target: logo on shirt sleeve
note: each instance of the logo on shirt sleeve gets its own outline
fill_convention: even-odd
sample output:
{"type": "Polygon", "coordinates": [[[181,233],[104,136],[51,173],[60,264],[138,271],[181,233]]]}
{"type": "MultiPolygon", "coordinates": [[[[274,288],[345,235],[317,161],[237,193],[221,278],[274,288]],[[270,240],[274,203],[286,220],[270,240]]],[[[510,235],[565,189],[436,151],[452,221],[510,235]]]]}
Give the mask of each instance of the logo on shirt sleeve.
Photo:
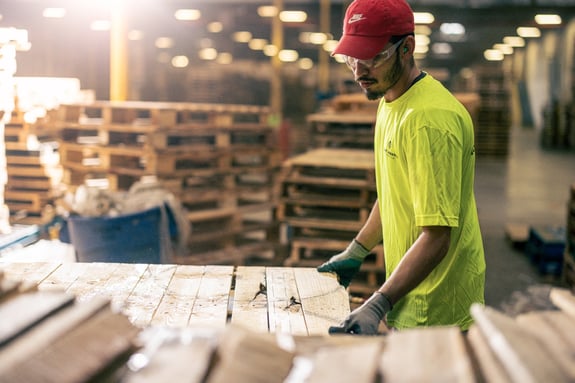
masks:
{"type": "Polygon", "coordinates": [[[390,157],[394,159],[398,158],[397,157],[397,154],[394,152],[391,139],[390,141],[389,139],[385,148],[385,153],[390,157]]]}

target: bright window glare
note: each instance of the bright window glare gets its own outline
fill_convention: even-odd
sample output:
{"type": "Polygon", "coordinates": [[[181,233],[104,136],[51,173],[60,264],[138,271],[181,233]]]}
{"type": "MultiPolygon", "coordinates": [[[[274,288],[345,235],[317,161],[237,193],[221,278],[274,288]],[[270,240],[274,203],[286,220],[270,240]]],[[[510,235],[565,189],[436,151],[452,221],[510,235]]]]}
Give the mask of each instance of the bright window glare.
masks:
{"type": "Polygon", "coordinates": [[[67,11],[63,8],[45,8],[43,11],[43,17],[48,18],[62,18],[65,16],[66,12],[67,11]]]}
{"type": "Polygon", "coordinates": [[[111,27],[111,22],[108,20],[96,20],[91,23],[90,29],[94,31],[109,31],[111,27]]]}

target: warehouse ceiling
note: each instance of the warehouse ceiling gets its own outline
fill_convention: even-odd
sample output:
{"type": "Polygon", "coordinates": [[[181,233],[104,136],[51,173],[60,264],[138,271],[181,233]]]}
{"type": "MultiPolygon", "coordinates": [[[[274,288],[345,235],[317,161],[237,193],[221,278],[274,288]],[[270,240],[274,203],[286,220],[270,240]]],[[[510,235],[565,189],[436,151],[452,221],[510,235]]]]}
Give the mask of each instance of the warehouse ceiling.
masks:
{"type": "MultiPolygon", "coordinates": [[[[230,38],[235,31],[250,31],[253,38],[271,40],[271,21],[257,15],[259,5],[271,5],[274,1],[241,0],[126,0],[125,24],[128,30],[139,30],[143,39],[126,45],[129,50],[137,50],[149,60],[160,60],[161,55],[168,56],[189,56],[190,66],[201,64],[197,52],[207,47],[229,53],[236,60],[270,60],[262,52],[249,49],[246,44],[237,43],[230,38]],[[183,22],[175,20],[174,13],[178,8],[192,8],[201,11],[201,19],[183,22]],[[159,48],[153,46],[159,37],[170,37],[173,42],[169,47],[159,48]],[[221,23],[222,30],[216,34],[207,30],[208,25],[215,21],[221,23]]],[[[0,0],[0,27],[14,27],[29,30],[30,51],[19,54],[18,75],[38,75],[84,77],[88,84],[102,78],[103,74],[97,72],[97,68],[106,67],[109,60],[110,31],[96,32],[88,28],[94,20],[110,20],[110,4],[117,4],[119,0],[0,0]],[[41,15],[46,7],[66,7],[66,16],[61,19],[47,19],[41,15]]],[[[541,28],[542,33],[563,28],[575,15],[575,0],[411,0],[410,4],[415,12],[431,12],[436,20],[430,25],[432,42],[449,42],[452,53],[428,53],[421,67],[442,67],[454,72],[484,60],[483,51],[502,41],[504,36],[515,35],[517,26],[535,26],[534,17],[536,13],[556,13],[562,17],[562,25],[541,28]],[[439,28],[442,23],[461,23],[465,29],[465,35],[456,39],[440,32],[439,28]]],[[[342,0],[283,0],[284,10],[304,10],[308,16],[305,22],[284,25],[284,48],[297,50],[300,58],[305,57],[317,62],[321,47],[300,41],[301,32],[320,32],[321,4],[329,4],[329,31],[335,40],[341,36],[341,24],[345,10],[350,1],[342,0]]]]}

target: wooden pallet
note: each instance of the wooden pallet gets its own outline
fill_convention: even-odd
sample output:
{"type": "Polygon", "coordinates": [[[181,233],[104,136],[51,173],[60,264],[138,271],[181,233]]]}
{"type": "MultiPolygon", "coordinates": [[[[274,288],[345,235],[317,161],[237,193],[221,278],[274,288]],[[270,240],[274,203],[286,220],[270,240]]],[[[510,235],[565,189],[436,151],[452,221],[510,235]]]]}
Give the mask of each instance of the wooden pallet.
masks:
{"type": "Polygon", "coordinates": [[[110,125],[114,124],[131,125],[154,125],[160,127],[173,127],[180,124],[192,124],[222,127],[237,126],[245,124],[268,124],[269,107],[246,105],[186,103],[138,102],[110,102],[100,101],[89,104],[61,104],[58,113],[58,120],[68,123],[89,122],[102,123],[110,125]]]}
{"type": "Polygon", "coordinates": [[[310,128],[310,148],[333,147],[349,148],[372,149],[375,119],[375,114],[356,112],[354,113],[328,113],[312,114],[307,117],[307,123],[310,128]]]}

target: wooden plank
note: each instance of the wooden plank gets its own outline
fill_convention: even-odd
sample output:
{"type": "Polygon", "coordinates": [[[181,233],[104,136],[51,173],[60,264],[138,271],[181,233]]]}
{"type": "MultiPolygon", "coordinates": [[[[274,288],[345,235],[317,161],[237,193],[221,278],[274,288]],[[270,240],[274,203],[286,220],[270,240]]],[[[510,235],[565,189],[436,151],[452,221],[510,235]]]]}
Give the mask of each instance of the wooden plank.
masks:
{"type": "Polygon", "coordinates": [[[194,304],[196,300],[201,283],[205,270],[205,266],[191,266],[179,265],[176,270],[156,311],[151,321],[151,325],[156,325],[182,328],[188,325],[194,304]]]}
{"type": "Polygon", "coordinates": [[[300,155],[291,158],[285,161],[283,167],[296,166],[308,166],[325,167],[347,169],[352,169],[373,170],[375,165],[373,151],[369,150],[353,149],[342,149],[323,148],[312,150],[300,155]]]}
{"type": "Polygon", "coordinates": [[[465,382],[477,382],[472,369],[471,361],[466,351],[463,336],[458,327],[430,327],[406,330],[392,333],[388,336],[387,344],[381,359],[381,373],[385,382],[421,382],[425,381],[458,383],[465,382]]]}
{"type": "Polygon", "coordinates": [[[189,325],[195,327],[200,326],[214,328],[223,328],[226,326],[228,314],[228,307],[230,296],[231,286],[234,266],[206,266],[205,270],[190,319],[189,325]]]}
{"type": "Polygon", "coordinates": [[[350,314],[349,297],[344,287],[339,284],[335,275],[331,273],[318,273],[315,268],[294,268],[293,270],[308,333],[308,335],[316,335],[327,334],[328,327],[340,324],[350,314]]]}
{"type": "Polygon", "coordinates": [[[75,281],[85,273],[89,273],[89,264],[80,264],[73,262],[69,262],[67,263],[63,263],[38,285],[38,289],[44,291],[56,291],[60,290],[64,291],[68,290],[75,281]]]}
{"type": "Polygon", "coordinates": [[[575,337],[573,329],[575,326],[575,320],[567,316],[567,314],[559,311],[538,311],[521,315],[516,318],[517,322],[532,334],[537,337],[546,348],[551,356],[558,362],[565,373],[571,381],[575,381],[575,337]]]}
{"type": "Polygon", "coordinates": [[[279,333],[288,333],[294,335],[309,335],[306,324],[301,302],[301,298],[299,294],[293,269],[289,268],[274,267],[266,268],[266,283],[268,296],[268,311],[269,331],[279,333]]]}
{"type": "Polygon", "coordinates": [[[42,322],[30,329],[26,334],[15,339],[7,346],[0,349],[0,376],[2,376],[16,364],[20,363],[31,355],[44,348],[59,338],[65,335],[68,331],[96,313],[109,305],[109,301],[104,299],[95,299],[89,302],[67,306],[57,313],[47,318],[42,322]]]}
{"type": "Polygon", "coordinates": [[[44,319],[67,305],[72,304],[74,300],[73,296],[60,292],[40,292],[36,291],[18,295],[0,304],[0,317],[2,320],[0,323],[0,347],[5,345],[16,337],[44,319]]]}
{"type": "Polygon", "coordinates": [[[491,383],[508,382],[510,379],[502,365],[492,351],[487,341],[477,326],[473,325],[469,330],[467,335],[467,339],[470,345],[471,354],[477,364],[479,370],[478,374],[485,383],[491,383]]]}
{"type": "Polygon", "coordinates": [[[173,342],[162,346],[158,351],[153,354],[149,364],[140,370],[123,377],[122,382],[127,383],[146,383],[169,382],[180,382],[184,376],[186,383],[202,383],[207,373],[215,346],[213,339],[192,338],[191,342],[185,344],[173,342]]]}
{"type": "MultiPolygon", "coordinates": [[[[384,344],[383,340],[371,342],[363,342],[354,345],[331,347],[323,347],[313,354],[311,358],[313,364],[313,368],[309,376],[305,378],[305,383],[339,382],[372,383],[376,381],[378,363],[381,357],[381,354],[384,344]]],[[[295,368],[291,373],[296,373],[295,368]]]]}
{"type": "Polygon", "coordinates": [[[107,368],[134,349],[134,340],[137,334],[137,330],[128,320],[125,316],[114,313],[110,310],[104,310],[56,340],[47,347],[42,349],[0,377],[0,382],[26,382],[30,383],[43,382],[71,383],[89,381],[99,381],[99,375],[107,368]]]}
{"type": "Polygon", "coordinates": [[[571,291],[567,289],[557,288],[553,288],[550,293],[550,298],[553,304],[558,307],[569,315],[575,318],[575,297],[571,291]]]}
{"type": "Polygon", "coordinates": [[[206,383],[261,383],[284,382],[292,367],[294,355],[278,346],[273,335],[250,332],[241,327],[229,326],[222,335],[217,352],[217,362],[211,373],[206,379],[206,383]]]}
{"type": "Polygon", "coordinates": [[[135,287],[127,299],[125,307],[123,311],[137,327],[144,327],[149,325],[155,312],[161,301],[168,285],[177,268],[177,265],[148,265],[147,269],[142,275],[135,287]]]}
{"type": "Polygon", "coordinates": [[[266,274],[265,267],[249,267],[239,266],[235,273],[235,282],[231,324],[245,327],[257,332],[269,332],[267,309],[267,297],[266,274]]]}
{"type": "Polygon", "coordinates": [[[0,262],[0,269],[5,273],[6,277],[34,284],[38,284],[61,265],[57,263],[35,262],[0,262]]]}
{"type": "Polygon", "coordinates": [[[512,382],[523,383],[550,381],[555,382],[565,382],[569,381],[567,377],[562,371],[559,365],[543,346],[539,339],[523,328],[513,319],[491,308],[478,305],[472,305],[471,313],[476,323],[499,361],[504,367],[512,382]]]}

